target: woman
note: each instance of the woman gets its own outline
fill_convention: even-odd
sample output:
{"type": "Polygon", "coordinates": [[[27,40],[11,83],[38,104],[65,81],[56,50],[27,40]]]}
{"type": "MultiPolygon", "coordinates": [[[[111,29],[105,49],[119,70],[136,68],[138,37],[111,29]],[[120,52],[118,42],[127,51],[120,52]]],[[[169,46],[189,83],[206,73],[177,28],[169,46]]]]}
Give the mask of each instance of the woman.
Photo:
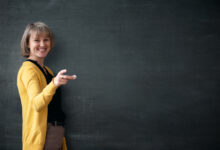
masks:
{"type": "Polygon", "coordinates": [[[21,101],[22,107],[22,118],[23,122],[22,129],[22,136],[23,150],[63,150],[67,149],[65,140],[64,135],[64,127],[65,115],[61,108],[61,97],[60,86],[67,84],[68,81],[76,79],[76,76],[70,76],[65,74],[68,70],[62,70],[54,77],[52,71],[48,67],[44,66],[44,61],[46,57],[51,50],[54,45],[54,39],[53,34],[46,24],[39,22],[35,22],[27,25],[21,41],[21,48],[22,56],[28,59],[22,64],[19,70],[17,78],[17,85],[21,101]]]}

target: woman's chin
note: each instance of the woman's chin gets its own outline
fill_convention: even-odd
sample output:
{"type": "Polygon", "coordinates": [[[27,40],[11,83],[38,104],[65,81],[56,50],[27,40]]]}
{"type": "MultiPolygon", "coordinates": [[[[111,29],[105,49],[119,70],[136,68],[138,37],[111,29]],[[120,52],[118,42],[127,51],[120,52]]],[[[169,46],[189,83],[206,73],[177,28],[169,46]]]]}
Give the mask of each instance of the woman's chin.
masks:
{"type": "Polygon", "coordinates": [[[44,54],[40,53],[42,54],[38,54],[38,57],[43,58],[47,57],[48,53],[42,53],[44,54]]]}
{"type": "Polygon", "coordinates": [[[47,55],[39,55],[36,57],[41,58],[46,58],[47,55]]]}

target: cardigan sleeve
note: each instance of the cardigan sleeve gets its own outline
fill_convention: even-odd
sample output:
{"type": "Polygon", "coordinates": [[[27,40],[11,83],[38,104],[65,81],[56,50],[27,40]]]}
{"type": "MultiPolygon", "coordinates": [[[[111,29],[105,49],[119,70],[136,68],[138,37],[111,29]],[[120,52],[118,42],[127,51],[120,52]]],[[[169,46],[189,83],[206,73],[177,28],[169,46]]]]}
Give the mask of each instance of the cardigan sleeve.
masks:
{"type": "Polygon", "coordinates": [[[56,91],[57,87],[54,85],[53,80],[45,87],[43,88],[41,84],[40,85],[40,80],[38,76],[37,77],[37,72],[32,68],[26,68],[25,70],[24,68],[21,78],[23,83],[26,89],[27,94],[29,98],[32,108],[38,112],[42,110],[42,108],[47,107],[56,91]]]}

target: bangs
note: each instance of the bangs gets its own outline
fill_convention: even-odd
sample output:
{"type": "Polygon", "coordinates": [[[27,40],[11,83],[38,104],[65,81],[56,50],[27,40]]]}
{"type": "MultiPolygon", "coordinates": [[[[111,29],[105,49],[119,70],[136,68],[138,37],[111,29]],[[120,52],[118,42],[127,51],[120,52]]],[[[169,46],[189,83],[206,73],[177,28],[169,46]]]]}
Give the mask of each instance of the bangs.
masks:
{"type": "Polygon", "coordinates": [[[30,32],[29,35],[34,35],[36,37],[40,37],[38,36],[43,34],[45,36],[50,38],[53,37],[51,32],[46,28],[42,27],[38,28],[37,27],[33,28],[30,32]]]}

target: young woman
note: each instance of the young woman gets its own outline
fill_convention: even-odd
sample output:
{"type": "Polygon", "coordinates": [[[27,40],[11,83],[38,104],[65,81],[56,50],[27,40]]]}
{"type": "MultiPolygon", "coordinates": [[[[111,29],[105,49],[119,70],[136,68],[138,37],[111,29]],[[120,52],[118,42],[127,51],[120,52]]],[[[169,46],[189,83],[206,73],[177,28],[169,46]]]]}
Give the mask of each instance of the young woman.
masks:
{"type": "Polygon", "coordinates": [[[23,63],[19,70],[17,77],[17,85],[21,101],[22,107],[22,118],[23,122],[22,127],[22,136],[23,150],[67,150],[64,134],[64,129],[65,115],[61,108],[61,92],[59,87],[66,84],[70,80],[76,79],[76,76],[70,76],[65,74],[68,70],[63,69],[54,77],[53,73],[48,67],[44,65],[44,61],[46,57],[53,47],[54,45],[54,38],[53,34],[46,24],[41,22],[37,22],[30,24],[28,24],[24,32],[21,42],[21,50],[22,54],[27,60],[23,62],[23,63]]]}

